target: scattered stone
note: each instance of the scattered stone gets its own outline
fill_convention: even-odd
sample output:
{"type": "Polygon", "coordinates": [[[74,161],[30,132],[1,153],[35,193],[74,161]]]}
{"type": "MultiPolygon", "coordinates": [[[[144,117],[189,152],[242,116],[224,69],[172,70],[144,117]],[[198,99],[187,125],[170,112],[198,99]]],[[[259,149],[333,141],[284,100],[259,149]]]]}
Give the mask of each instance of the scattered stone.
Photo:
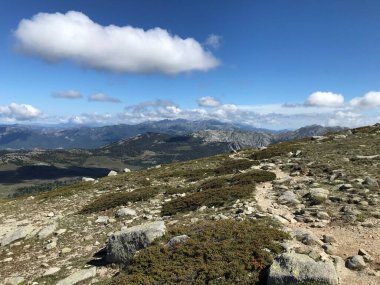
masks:
{"type": "Polygon", "coordinates": [[[51,224],[42,229],[37,235],[39,239],[44,239],[51,235],[56,230],[57,226],[58,225],[54,223],[52,224],[51,224]]]}
{"type": "Polygon", "coordinates": [[[201,212],[205,212],[203,211],[207,210],[207,206],[202,206],[196,211],[201,212]]]}
{"type": "Polygon", "coordinates": [[[59,281],[56,285],[73,285],[78,283],[84,280],[94,277],[96,274],[96,268],[94,267],[92,267],[88,269],[83,269],[72,274],[64,279],[59,281]]]}
{"type": "Polygon", "coordinates": [[[63,234],[68,230],[66,229],[60,229],[55,232],[53,233],[58,236],[63,234]]]}
{"type": "Polygon", "coordinates": [[[50,250],[56,248],[57,244],[57,240],[55,239],[51,240],[49,242],[45,247],[46,250],[50,250]]]}
{"type": "Polygon", "coordinates": [[[282,204],[298,204],[301,202],[298,199],[298,197],[294,192],[290,191],[286,191],[278,198],[278,202],[282,204]]]}
{"type": "Polygon", "coordinates": [[[328,243],[335,243],[336,241],[335,237],[331,235],[323,235],[323,239],[322,237],[323,242],[328,243]]]}
{"type": "Polygon", "coordinates": [[[338,285],[338,277],[333,262],[328,260],[324,261],[316,261],[307,255],[294,253],[285,253],[276,257],[269,269],[269,274],[267,284],[270,285],[303,284],[321,284],[338,285]]]}
{"type": "Polygon", "coordinates": [[[5,278],[0,284],[3,285],[18,285],[24,283],[25,279],[22,277],[7,277],[9,278],[5,278]]]}
{"type": "Polygon", "coordinates": [[[306,245],[321,245],[323,244],[322,241],[317,238],[314,234],[307,230],[299,229],[297,229],[293,231],[294,238],[299,241],[306,245]]]}
{"type": "Polygon", "coordinates": [[[330,192],[326,189],[322,188],[313,188],[315,189],[311,189],[309,195],[310,193],[310,199],[313,204],[321,204],[327,200],[329,193],[330,192]]]}
{"type": "Polygon", "coordinates": [[[356,159],[371,160],[376,158],[380,156],[380,155],[376,155],[366,156],[358,155],[357,154],[356,159]]]}
{"type": "Polygon", "coordinates": [[[124,168],[123,170],[126,174],[127,173],[132,171],[128,168],[124,168]]]}
{"type": "Polygon", "coordinates": [[[324,252],[330,255],[334,255],[335,253],[335,248],[330,244],[325,244],[321,247],[326,251],[324,252]]]}
{"type": "Polygon", "coordinates": [[[366,264],[364,260],[363,256],[359,255],[354,255],[356,256],[352,256],[348,258],[347,257],[346,263],[346,267],[352,270],[356,270],[358,271],[363,270],[366,266],[366,264]]]}
{"type": "Polygon", "coordinates": [[[359,255],[363,256],[364,261],[368,263],[372,262],[373,260],[372,256],[365,250],[363,249],[359,249],[358,254],[359,255]]]}
{"type": "Polygon", "coordinates": [[[111,235],[108,239],[106,244],[107,254],[107,261],[114,263],[128,263],[135,253],[137,251],[148,246],[150,244],[156,239],[163,236],[167,230],[163,221],[158,221],[156,222],[147,223],[129,228],[111,235]]]}
{"type": "Polygon", "coordinates": [[[130,208],[124,207],[119,209],[118,209],[116,213],[115,214],[116,217],[121,218],[119,217],[132,216],[137,216],[137,215],[136,211],[130,208]]]}
{"type": "Polygon", "coordinates": [[[107,176],[117,176],[117,172],[113,170],[111,170],[108,174],[107,176]]]}
{"type": "Polygon", "coordinates": [[[378,184],[377,180],[370,177],[365,177],[363,184],[365,185],[370,189],[371,189],[375,190],[379,188],[379,184],[378,184]]]}
{"type": "Polygon", "coordinates": [[[61,268],[57,267],[52,267],[48,269],[44,272],[43,276],[46,276],[53,275],[61,270],[61,268]]]}
{"type": "Polygon", "coordinates": [[[95,223],[105,224],[104,225],[108,224],[109,221],[109,217],[107,216],[98,216],[97,221],[96,219],[95,223]]]}
{"type": "Polygon", "coordinates": [[[327,212],[319,211],[321,212],[317,212],[317,218],[323,220],[329,220],[330,218],[329,214],[327,212]]]}
{"type": "Polygon", "coordinates": [[[338,189],[343,191],[352,189],[354,187],[350,184],[340,184],[342,185],[338,185],[338,189]]]}
{"type": "Polygon", "coordinates": [[[73,250],[70,248],[66,247],[64,248],[59,252],[62,254],[66,254],[71,252],[73,250]]]}
{"type": "Polygon", "coordinates": [[[86,177],[82,177],[82,181],[85,182],[95,182],[95,179],[93,178],[86,177]]]}
{"type": "Polygon", "coordinates": [[[189,239],[189,236],[185,235],[181,235],[179,236],[178,236],[171,238],[165,246],[170,248],[174,248],[175,246],[176,245],[180,243],[184,242],[189,239]]]}
{"type": "Polygon", "coordinates": [[[290,222],[286,219],[278,215],[273,215],[272,218],[274,220],[284,225],[290,224],[288,223],[290,222]]]}

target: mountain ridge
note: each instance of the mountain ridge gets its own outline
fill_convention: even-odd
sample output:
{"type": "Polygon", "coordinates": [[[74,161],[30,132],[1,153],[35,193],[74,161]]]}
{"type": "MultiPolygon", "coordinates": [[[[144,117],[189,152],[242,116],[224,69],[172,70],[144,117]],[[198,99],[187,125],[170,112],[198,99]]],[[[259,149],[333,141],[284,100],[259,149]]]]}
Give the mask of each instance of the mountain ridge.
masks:
{"type": "MultiPolygon", "coordinates": [[[[173,135],[183,135],[200,132],[198,138],[203,131],[222,131],[237,132],[237,134],[245,134],[245,141],[249,141],[246,137],[251,133],[263,138],[270,136],[262,145],[285,140],[301,137],[306,135],[301,132],[297,134],[293,131],[275,131],[264,129],[256,128],[246,125],[226,123],[215,120],[208,120],[190,121],[181,119],[175,120],[165,120],[154,122],[146,122],[134,125],[123,124],[99,127],[62,128],[58,127],[45,127],[18,125],[4,125],[0,126],[0,149],[23,149],[30,150],[35,148],[48,149],[54,149],[61,148],[65,149],[76,148],[93,149],[107,145],[126,138],[149,132],[162,133],[173,135]]],[[[339,127],[331,128],[319,126],[319,130],[318,134],[333,130],[339,130],[344,129],[339,127]]],[[[230,136],[231,142],[239,146],[237,139],[238,135],[230,136]]],[[[206,139],[211,139],[207,133],[203,133],[206,139]]],[[[247,146],[258,146],[260,145],[251,143],[247,146]]],[[[221,133],[219,136],[223,141],[221,133]]],[[[251,137],[250,141],[254,141],[251,137]]],[[[242,145],[247,145],[243,142],[242,145]]]]}

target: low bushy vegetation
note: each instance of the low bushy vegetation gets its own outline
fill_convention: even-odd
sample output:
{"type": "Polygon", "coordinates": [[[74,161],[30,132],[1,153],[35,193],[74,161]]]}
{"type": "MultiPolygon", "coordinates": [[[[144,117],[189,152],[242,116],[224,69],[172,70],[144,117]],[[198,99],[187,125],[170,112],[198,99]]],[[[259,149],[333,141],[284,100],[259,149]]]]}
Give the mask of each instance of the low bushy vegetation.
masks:
{"type": "Polygon", "coordinates": [[[272,145],[265,149],[256,152],[251,155],[250,158],[256,160],[269,159],[273,157],[280,156],[284,155],[290,152],[293,152],[297,150],[297,146],[295,143],[291,142],[283,142],[285,143],[280,143],[273,145],[272,145]]]}
{"type": "Polygon", "coordinates": [[[215,177],[204,182],[199,185],[198,189],[201,190],[213,189],[222,188],[229,184],[229,179],[225,177],[215,177]]]}
{"type": "Polygon", "coordinates": [[[203,191],[190,194],[184,197],[181,197],[171,201],[164,203],[161,212],[163,216],[168,216],[173,215],[179,212],[193,211],[197,209],[202,206],[206,206],[210,207],[214,206],[219,207],[227,204],[239,199],[245,198],[250,196],[254,190],[254,186],[250,185],[243,186],[235,185],[230,187],[212,189],[208,189],[203,191]]]}
{"type": "Polygon", "coordinates": [[[185,169],[180,169],[180,170],[164,172],[157,177],[162,178],[167,178],[178,177],[183,178],[188,182],[192,182],[200,180],[208,176],[209,175],[213,174],[213,170],[211,169],[191,169],[193,170],[185,169]]]}
{"type": "Polygon", "coordinates": [[[191,192],[195,192],[196,188],[197,187],[189,186],[187,187],[164,187],[164,193],[168,195],[179,194],[191,192]]]}
{"type": "Polygon", "coordinates": [[[263,170],[253,170],[248,172],[235,175],[229,180],[232,185],[245,185],[255,183],[253,182],[259,183],[263,182],[272,181],[276,179],[276,174],[272,172],[263,170]]]}
{"type": "Polygon", "coordinates": [[[288,238],[287,234],[279,230],[277,226],[266,220],[257,221],[239,221],[226,220],[222,221],[203,222],[193,225],[178,227],[171,230],[162,243],[158,243],[139,252],[128,267],[126,274],[121,274],[111,282],[111,285],[137,284],[152,285],[163,284],[167,285],[178,284],[206,284],[210,285],[223,284],[239,284],[243,285],[258,284],[260,280],[260,272],[271,263],[274,255],[281,252],[281,246],[278,244],[288,238]],[[187,234],[189,239],[182,243],[177,244],[174,248],[168,248],[163,245],[170,237],[187,234]]]}
{"type": "Polygon", "coordinates": [[[144,201],[154,197],[159,193],[159,189],[152,187],[137,189],[131,192],[120,192],[108,194],[102,196],[93,202],[83,208],[79,213],[84,214],[92,213],[102,211],[113,208],[118,206],[127,204],[129,202],[133,202],[144,201]]]}
{"type": "Polygon", "coordinates": [[[38,195],[38,198],[43,199],[49,199],[57,197],[65,197],[77,194],[80,192],[87,191],[93,189],[94,185],[90,183],[84,182],[80,182],[74,184],[63,186],[47,192],[44,192],[38,195]]]}
{"type": "Polygon", "coordinates": [[[245,170],[249,168],[254,165],[258,165],[258,162],[244,159],[235,159],[233,160],[232,159],[224,161],[222,165],[214,169],[215,174],[220,175],[235,173],[236,173],[240,170],[245,170]]]}

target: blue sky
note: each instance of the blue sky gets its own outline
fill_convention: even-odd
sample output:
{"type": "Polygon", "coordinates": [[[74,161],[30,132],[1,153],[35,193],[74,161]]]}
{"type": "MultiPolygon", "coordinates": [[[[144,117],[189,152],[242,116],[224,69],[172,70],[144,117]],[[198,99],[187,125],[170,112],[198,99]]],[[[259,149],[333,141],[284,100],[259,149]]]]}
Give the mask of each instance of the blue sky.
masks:
{"type": "Polygon", "coordinates": [[[93,124],[134,123],[146,120],[171,119],[177,118],[200,119],[214,118],[225,121],[240,122],[275,129],[300,127],[307,124],[340,125],[355,126],[380,122],[380,18],[380,1],[329,0],[227,1],[147,1],[49,0],[43,1],[13,0],[0,2],[0,121],[4,123],[60,123],[93,124]]]}

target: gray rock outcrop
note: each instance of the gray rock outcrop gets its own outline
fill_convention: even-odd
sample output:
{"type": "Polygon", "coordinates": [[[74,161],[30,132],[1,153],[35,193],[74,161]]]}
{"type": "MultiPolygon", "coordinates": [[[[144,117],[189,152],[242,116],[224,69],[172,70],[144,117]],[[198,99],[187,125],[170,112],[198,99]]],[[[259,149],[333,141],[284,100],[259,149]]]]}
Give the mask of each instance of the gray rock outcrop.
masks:
{"type": "Polygon", "coordinates": [[[72,274],[64,279],[59,281],[56,285],[73,285],[78,283],[84,280],[94,277],[96,274],[96,268],[94,267],[92,267],[88,269],[83,269],[72,274]]]}
{"type": "Polygon", "coordinates": [[[285,253],[276,257],[272,265],[270,266],[268,280],[267,284],[270,285],[304,284],[321,284],[338,285],[338,276],[332,261],[314,261],[313,259],[306,255],[294,253],[285,253]]]}
{"type": "Polygon", "coordinates": [[[106,246],[107,252],[107,261],[113,263],[122,263],[127,264],[131,259],[135,253],[137,251],[148,246],[150,244],[156,239],[163,236],[166,231],[165,223],[162,221],[157,221],[155,222],[147,223],[129,228],[122,231],[116,233],[112,235],[108,238],[106,246]]]}
{"type": "Polygon", "coordinates": [[[12,231],[8,233],[1,239],[0,244],[1,246],[5,246],[13,242],[24,238],[33,232],[33,228],[34,229],[32,225],[25,225],[27,226],[23,226],[19,227],[13,231],[12,231]]]}

